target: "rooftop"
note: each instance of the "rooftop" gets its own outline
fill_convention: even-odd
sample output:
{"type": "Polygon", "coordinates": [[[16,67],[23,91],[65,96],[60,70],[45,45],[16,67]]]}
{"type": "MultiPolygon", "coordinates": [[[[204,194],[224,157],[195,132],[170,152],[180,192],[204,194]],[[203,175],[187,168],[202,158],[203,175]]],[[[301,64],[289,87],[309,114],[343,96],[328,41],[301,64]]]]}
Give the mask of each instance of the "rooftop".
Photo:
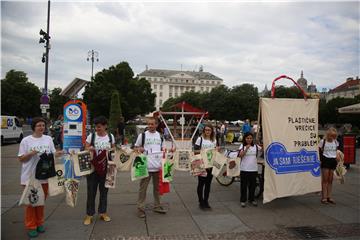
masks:
{"type": "Polygon", "coordinates": [[[358,85],[360,85],[360,79],[357,77],[356,79],[350,78],[347,79],[346,82],[340,85],[329,91],[329,93],[331,93],[345,91],[358,85]]]}
{"type": "Polygon", "coordinates": [[[198,71],[182,71],[174,70],[154,69],[148,69],[150,70],[146,70],[139,74],[139,76],[159,77],[170,77],[177,74],[186,74],[198,79],[215,80],[222,80],[222,79],[208,72],[198,71]]]}

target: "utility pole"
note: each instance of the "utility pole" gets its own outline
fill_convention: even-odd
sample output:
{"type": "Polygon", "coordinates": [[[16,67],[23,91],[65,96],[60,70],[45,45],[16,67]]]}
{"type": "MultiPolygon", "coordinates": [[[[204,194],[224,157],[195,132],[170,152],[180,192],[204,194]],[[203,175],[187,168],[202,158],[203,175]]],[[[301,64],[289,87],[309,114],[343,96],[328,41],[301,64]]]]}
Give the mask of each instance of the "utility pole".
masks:
{"type": "Polygon", "coordinates": [[[91,61],[92,65],[91,63],[91,80],[93,80],[93,70],[94,63],[95,59],[98,63],[99,60],[98,55],[99,57],[99,53],[97,51],[91,50],[87,52],[89,53],[88,54],[87,61],[91,61]]]}

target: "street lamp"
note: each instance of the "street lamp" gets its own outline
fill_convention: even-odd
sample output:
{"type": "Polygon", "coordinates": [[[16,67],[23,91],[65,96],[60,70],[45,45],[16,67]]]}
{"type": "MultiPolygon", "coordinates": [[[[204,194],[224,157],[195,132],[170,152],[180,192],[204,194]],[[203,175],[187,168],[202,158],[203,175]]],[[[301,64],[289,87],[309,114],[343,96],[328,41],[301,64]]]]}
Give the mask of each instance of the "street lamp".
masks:
{"type": "Polygon", "coordinates": [[[88,51],[88,54],[87,61],[91,61],[92,65],[91,72],[91,79],[93,79],[93,69],[95,59],[98,63],[99,60],[98,55],[99,57],[99,53],[97,51],[91,50],[92,51],[88,51]]]}
{"type": "Polygon", "coordinates": [[[50,0],[48,0],[47,22],[47,23],[47,30],[46,32],[41,29],[39,33],[40,35],[39,44],[45,43],[45,49],[46,49],[45,53],[43,53],[41,61],[46,64],[45,65],[45,84],[43,94],[40,99],[40,107],[45,118],[47,114],[47,109],[51,108],[50,107],[49,105],[48,88],[48,68],[49,60],[50,40],[49,30],[50,22],[50,0]]]}

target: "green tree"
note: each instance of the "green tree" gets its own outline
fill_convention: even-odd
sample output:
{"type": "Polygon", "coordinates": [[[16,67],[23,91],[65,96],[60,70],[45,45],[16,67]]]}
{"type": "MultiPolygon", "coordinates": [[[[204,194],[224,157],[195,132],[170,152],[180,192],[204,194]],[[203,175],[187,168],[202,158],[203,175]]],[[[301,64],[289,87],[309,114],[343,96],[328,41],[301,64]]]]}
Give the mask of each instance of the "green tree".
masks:
{"type": "MultiPolygon", "coordinates": [[[[286,87],[281,85],[275,87],[275,97],[278,98],[304,98],[304,97],[300,89],[295,86],[290,87],[286,87]]],[[[263,97],[271,97],[271,91],[270,91],[263,97]]]]}
{"type": "Polygon", "coordinates": [[[62,90],[61,88],[54,88],[49,96],[50,98],[50,117],[53,119],[57,119],[58,116],[63,114],[63,107],[66,102],[70,100],[70,98],[65,96],[60,95],[60,94],[62,90]]]}
{"type": "Polygon", "coordinates": [[[258,108],[259,102],[258,89],[254,85],[250,84],[243,84],[238,86],[234,86],[231,90],[229,97],[228,111],[229,111],[227,120],[243,120],[245,119],[256,120],[258,115],[258,108]]]}
{"type": "Polygon", "coordinates": [[[116,90],[114,90],[112,94],[110,110],[109,117],[109,131],[115,135],[117,125],[119,121],[119,120],[122,116],[121,107],[119,97],[119,92],[116,90]]]}
{"type": "Polygon", "coordinates": [[[11,70],[7,72],[5,78],[1,80],[1,115],[14,115],[25,118],[29,116],[36,116],[40,115],[40,101],[41,93],[38,87],[34,83],[29,82],[25,72],[21,71],[11,70]]]}
{"type": "Polygon", "coordinates": [[[114,66],[112,66],[108,69],[104,69],[96,74],[94,78],[85,88],[83,96],[92,117],[102,115],[109,117],[111,97],[111,92],[116,89],[120,95],[120,101],[122,104],[122,110],[125,120],[132,119],[138,115],[147,113],[155,110],[154,103],[156,94],[152,93],[150,83],[144,78],[140,79],[134,77],[134,73],[127,62],[122,62],[114,66]]]}

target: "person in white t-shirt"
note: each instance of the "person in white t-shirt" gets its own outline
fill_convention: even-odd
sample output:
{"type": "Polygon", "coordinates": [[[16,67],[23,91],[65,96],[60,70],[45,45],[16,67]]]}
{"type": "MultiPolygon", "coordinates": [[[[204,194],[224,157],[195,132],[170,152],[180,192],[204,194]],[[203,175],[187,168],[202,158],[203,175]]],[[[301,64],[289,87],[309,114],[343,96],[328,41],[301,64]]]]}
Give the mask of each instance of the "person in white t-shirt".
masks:
{"type": "MultiPolygon", "coordinates": [[[[154,207],[153,211],[159,213],[165,214],[168,211],[160,205],[159,182],[159,177],[160,179],[159,171],[161,168],[162,150],[163,141],[159,132],[156,131],[157,127],[157,121],[154,117],[147,118],[147,130],[143,133],[139,134],[135,144],[135,151],[143,153],[148,156],[148,168],[149,176],[140,180],[140,184],[139,193],[137,204],[138,214],[137,212],[138,217],[143,218],[145,217],[145,205],[147,187],[152,177],[153,185],[154,207]]],[[[175,151],[172,148],[171,151],[175,151]]]]}
{"type": "Polygon", "coordinates": [[[335,201],[331,198],[332,188],[333,176],[333,172],[336,168],[339,160],[337,156],[337,151],[339,144],[336,139],[337,137],[337,130],[332,127],[327,130],[324,140],[323,138],[319,144],[319,149],[321,165],[322,183],[322,196],[321,203],[326,204],[330,203],[335,205],[335,201]]]}
{"type": "Polygon", "coordinates": [[[110,155],[108,151],[115,147],[115,139],[113,135],[107,132],[107,127],[108,123],[107,119],[103,116],[99,116],[94,119],[95,129],[95,133],[91,133],[86,140],[85,149],[91,151],[95,153],[94,157],[93,162],[95,168],[94,172],[86,176],[87,180],[87,200],[86,215],[84,221],[84,225],[90,225],[92,221],[93,217],[95,213],[95,200],[98,187],[100,192],[99,201],[98,212],[100,216],[100,219],[106,222],[112,221],[110,217],[107,213],[107,200],[108,188],[105,187],[106,173],[107,162],[106,155],[110,155]],[[106,159],[105,161],[100,161],[96,162],[99,158],[106,159]]]}
{"type": "Polygon", "coordinates": [[[253,206],[257,206],[257,201],[256,203],[255,199],[256,177],[258,173],[258,169],[257,160],[258,151],[262,148],[254,143],[252,133],[246,132],[243,138],[243,142],[239,148],[239,155],[241,158],[240,168],[241,198],[240,197],[241,206],[245,208],[247,199],[253,206]]]}
{"type": "MultiPolygon", "coordinates": [[[[21,185],[25,186],[28,180],[33,176],[35,176],[36,167],[42,153],[52,153],[59,157],[63,152],[61,151],[56,151],[54,145],[52,138],[50,136],[44,135],[44,133],[46,126],[46,120],[42,118],[38,117],[33,119],[31,126],[32,131],[33,131],[32,135],[26,137],[22,139],[19,149],[18,156],[19,161],[22,162],[21,179],[21,185]]],[[[37,234],[45,232],[44,223],[44,206],[33,207],[29,205],[30,206],[26,206],[25,215],[25,226],[28,231],[29,238],[35,237],[39,235],[37,234]]],[[[46,199],[48,192],[48,180],[38,180],[41,182],[44,193],[46,199]]]]}
{"type": "MultiPolygon", "coordinates": [[[[211,208],[208,201],[209,197],[212,179],[213,177],[212,172],[212,168],[208,168],[206,169],[207,173],[207,177],[199,176],[198,175],[197,196],[198,194],[199,205],[200,209],[211,209],[211,208]]],[[[219,150],[215,136],[214,130],[211,124],[207,124],[206,126],[205,124],[204,130],[201,136],[197,138],[196,142],[195,143],[194,150],[195,154],[199,154],[201,149],[215,149],[219,150]]]]}

